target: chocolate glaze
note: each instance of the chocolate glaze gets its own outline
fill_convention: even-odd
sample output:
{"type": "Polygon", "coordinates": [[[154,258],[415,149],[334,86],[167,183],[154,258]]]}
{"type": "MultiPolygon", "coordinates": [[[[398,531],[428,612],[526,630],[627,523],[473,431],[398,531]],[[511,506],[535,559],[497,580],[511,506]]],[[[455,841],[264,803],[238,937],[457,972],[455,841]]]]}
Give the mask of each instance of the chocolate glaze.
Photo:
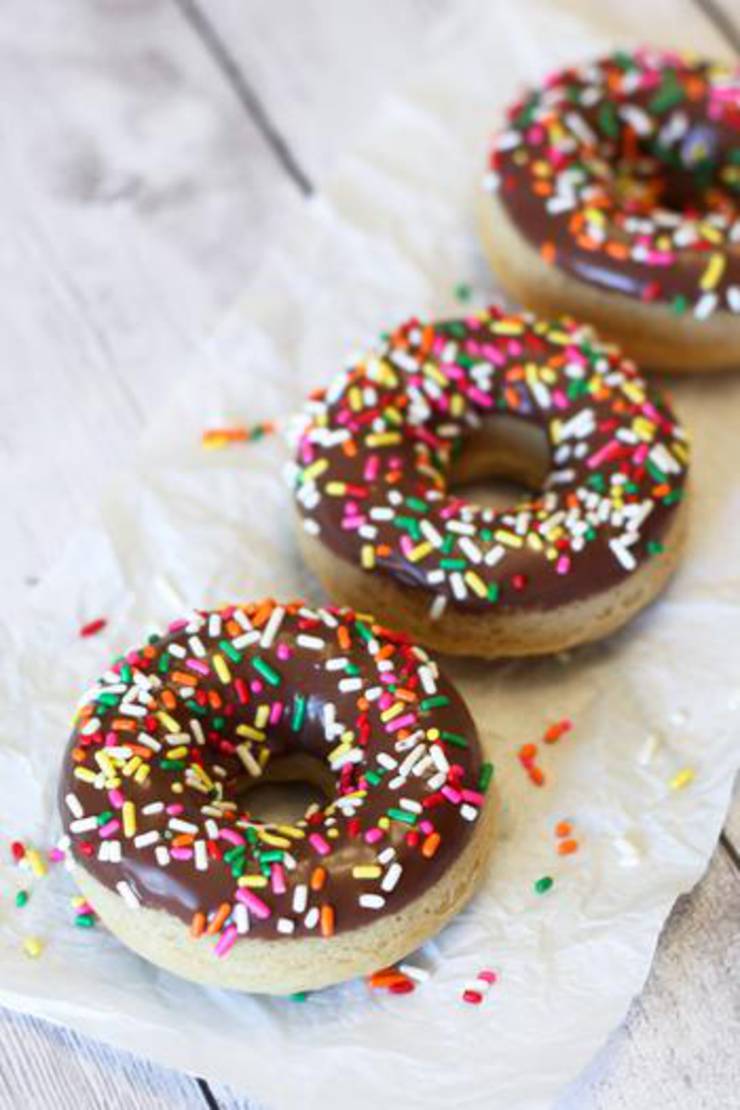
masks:
{"type": "Polygon", "coordinates": [[[614,348],[597,342],[590,331],[569,321],[548,324],[493,308],[461,320],[430,324],[412,321],[395,332],[378,352],[354,366],[308,406],[298,448],[295,481],[296,501],[307,527],[338,556],[428,594],[431,605],[440,595],[459,612],[554,608],[615,587],[644,562],[655,557],[683,493],[688,455],[684,432],[665,403],[614,348]],[[496,415],[526,421],[544,432],[552,461],[542,491],[502,512],[470,505],[449,488],[455,460],[485,422],[496,437],[496,415]],[[374,566],[368,568],[367,547],[374,548],[374,566]]]}
{"type": "Polygon", "coordinates": [[[630,56],[619,54],[553,75],[542,89],[530,93],[510,110],[508,126],[495,140],[489,182],[518,231],[538,250],[546,244],[546,256],[568,274],[601,289],[646,301],[668,302],[680,313],[696,306],[702,319],[715,310],[740,311],[740,299],[734,301],[730,291],[740,283],[740,239],[737,225],[740,190],[740,74],[707,61],[690,63],[677,56],[642,51],[630,56]],[[597,207],[604,213],[603,242],[584,235],[583,216],[597,207]],[[712,254],[721,254],[724,266],[719,279],[703,289],[702,281],[712,254]],[[565,211],[548,210],[548,203],[571,195],[565,211]],[[571,189],[564,182],[573,171],[584,176],[571,189]],[[534,191],[546,183],[554,186],[553,197],[534,191]],[[716,294],[716,300],[701,302],[704,293],[716,294]],[[627,125],[637,119],[642,134],[627,125]],[[654,253],[649,258],[641,257],[644,246],[654,253]],[[641,223],[625,224],[632,217],[641,223]]]}
{"type": "MultiPolygon", "coordinates": [[[[477,791],[482,762],[475,726],[460,696],[421,650],[346,610],[309,610],[298,603],[288,609],[271,646],[259,643],[267,624],[249,634],[256,607],[230,608],[179,623],[160,639],[119,659],[83,703],[64,758],[58,802],[75,861],[111,890],[124,879],[143,906],[165,910],[189,924],[197,911],[210,915],[223,903],[234,904],[238,883],[223,853],[234,848],[220,830],[236,830],[241,837],[264,833],[288,841],[291,860],[282,860],[285,894],[275,889],[269,863],[270,885],[254,891],[272,912],[264,921],[251,912],[249,936],[275,939],[322,934],[320,925],[306,926],[311,907],[332,906],[335,932],[350,930],[401,909],[438,881],[468,841],[483,797],[477,791]],[[253,769],[266,752],[265,771],[280,777],[280,758],[304,754],[331,770],[338,799],[298,822],[266,823],[249,814],[248,788],[260,779],[253,769]],[[181,835],[183,821],[208,850],[207,869],[198,871],[195,858],[157,860],[156,847],[173,850],[173,838],[181,835]],[[419,743],[418,761],[427,760],[421,774],[384,768],[391,757],[401,764],[419,743]],[[328,758],[341,742],[343,733],[358,760],[332,769],[328,758]],[[126,769],[133,744],[150,770],[142,783],[126,769]],[[261,723],[259,706],[270,705],[272,723],[262,724],[263,740],[251,739],[238,730],[261,723]],[[97,761],[103,751],[118,760],[112,794],[97,761]],[[191,786],[193,765],[199,762],[216,788],[202,792],[191,786]],[[410,825],[387,812],[421,804],[424,811],[410,825]],[[123,802],[134,803],[136,834],[127,836],[123,824],[123,802]],[[100,858],[101,845],[115,841],[120,845],[120,863],[100,858]],[[358,901],[362,894],[380,894],[386,901],[381,909],[365,908],[358,901]],[[351,871],[362,864],[379,867],[378,878],[357,879],[351,871]],[[382,889],[390,868],[398,862],[404,871],[392,890],[382,889]],[[292,898],[300,884],[308,885],[306,908],[296,912],[292,898]],[[327,872],[322,890],[310,890],[311,875],[319,865],[327,872]],[[231,820],[208,809],[219,801],[235,803],[231,820]],[[254,665],[257,658],[280,678],[273,686],[254,665]],[[182,810],[146,814],[145,807],[159,801],[182,810]],[[443,775],[429,758],[431,748],[451,770],[443,775]],[[326,707],[344,727],[327,733],[326,707]],[[323,856],[309,840],[317,832],[330,850],[323,856]],[[134,838],[155,831],[157,842],[138,847],[134,838]],[[428,854],[431,827],[441,837],[435,854],[428,854]],[[384,699],[362,701],[370,690],[386,690],[384,699]],[[301,635],[320,639],[324,645],[301,646],[301,635]],[[293,934],[278,931],[279,919],[293,922],[293,934]],[[387,701],[402,708],[383,722],[387,701]],[[366,792],[351,807],[347,796],[357,789],[366,792]],[[360,688],[339,690],[339,683],[349,678],[360,688]],[[94,782],[79,779],[79,769],[94,772],[94,782]],[[463,787],[474,791],[467,801],[456,794],[463,787]],[[247,766],[236,748],[247,746],[247,766]],[[162,750],[136,747],[142,740],[162,750]],[[165,758],[175,751],[176,769],[165,758]],[[397,722],[408,715],[409,722],[398,730],[397,722]],[[403,702],[388,691],[402,690],[403,702]],[[425,704],[430,695],[444,703],[425,704]],[[331,661],[347,660],[336,670],[331,661]]],[[[260,856],[248,843],[243,874],[260,876],[260,856]]],[[[275,852],[274,844],[257,842],[260,852],[275,852]]]]}

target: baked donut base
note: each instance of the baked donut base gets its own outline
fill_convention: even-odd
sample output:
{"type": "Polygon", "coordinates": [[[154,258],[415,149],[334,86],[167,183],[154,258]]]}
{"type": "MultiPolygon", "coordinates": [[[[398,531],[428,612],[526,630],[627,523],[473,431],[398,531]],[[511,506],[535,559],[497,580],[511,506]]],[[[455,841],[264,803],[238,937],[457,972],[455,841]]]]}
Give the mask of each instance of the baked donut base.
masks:
{"type": "Polygon", "coordinates": [[[106,926],[124,945],[154,964],[174,974],[208,986],[260,993],[284,995],[306,990],[317,990],[354,977],[364,976],[401,959],[441,929],[467,903],[482,876],[489,854],[494,827],[495,791],[491,788],[469,839],[459,857],[445,871],[440,880],[396,913],[383,915],[365,925],[329,936],[287,937],[274,940],[240,937],[226,957],[219,960],[213,952],[215,937],[191,938],[186,923],[166,911],[145,907],[131,908],[118,894],[99,882],[80,864],[71,872],[80,890],[106,926]]]}
{"type": "Polygon", "coordinates": [[[740,316],[721,310],[702,321],[689,312],[679,316],[662,303],[647,304],[616,292],[607,292],[570,275],[557,266],[546,263],[517,229],[497,196],[482,192],[480,202],[480,222],[485,251],[492,269],[506,292],[540,317],[552,319],[564,314],[591,323],[602,337],[617,343],[642,369],[670,372],[708,372],[737,368],[740,357],[740,316]]]}
{"type": "Polygon", "coordinates": [[[423,589],[406,587],[384,574],[367,571],[332,552],[320,539],[309,534],[299,525],[299,543],[305,561],[332,598],[361,612],[370,612],[391,627],[401,630],[433,650],[453,655],[468,655],[483,658],[517,657],[554,653],[607,636],[622,626],[662,590],[675,569],[684,545],[688,512],[685,501],[678,507],[663,539],[664,551],[652,557],[613,588],[554,608],[510,611],[492,606],[490,611],[465,613],[449,605],[439,619],[432,621],[429,616],[432,594],[423,589]]]}

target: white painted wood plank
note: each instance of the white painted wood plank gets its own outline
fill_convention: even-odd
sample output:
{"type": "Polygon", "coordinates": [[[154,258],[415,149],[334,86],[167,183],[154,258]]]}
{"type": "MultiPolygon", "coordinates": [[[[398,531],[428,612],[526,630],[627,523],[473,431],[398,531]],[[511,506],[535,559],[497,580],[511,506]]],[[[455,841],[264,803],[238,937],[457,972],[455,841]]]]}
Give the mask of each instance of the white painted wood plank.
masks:
{"type": "Polygon", "coordinates": [[[44,569],[63,537],[127,454],[147,412],[177,379],[193,347],[246,282],[294,190],[275,163],[274,157],[171,0],[93,3],[88,0],[14,0],[3,5],[0,21],[0,140],[4,164],[0,176],[0,326],[3,366],[0,378],[0,490],[4,511],[0,572],[11,588],[44,569]]]}
{"type": "Polygon", "coordinates": [[[5,1110],[126,1110],[205,1110],[206,1102],[195,1080],[78,1035],[72,1031],[22,1015],[0,1009],[0,1106],[5,1110]]]}
{"type": "Polygon", "coordinates": [[[740,1074],[737,1001],[740,996],[740,877],[722,848],[717,849],[707,875],[690,895],[679,900],[665,927],[645,989],[632,1006],[627,1019],[581,1077],[558,1103],[558,1110],[644,1110],[674,1106],[691,1110],[719,1110],[737,1105],[740,1074]]]}
{"type": "MultiPolygon", "coordinates": [[[[343,150],[350,146],[381,98],[405,78],[416,78],[422,72],[427,51],[440,48],[436,33],[446,34],[446,16],[454,16],[456,5],[450,0],[375,0],[371,5],[361,0],[281,0],[277,20],[273,0],[251,0],[247,7],[239,0],[222,0],[217,4],[193,0],[206,15],[244,71],[310,178],[320,185],[343,150]]],[[[731,48],[694,0],[622,0],[618,3],[596,4],[591,0],[555,0],[566,12],[587,19],[597,32],[610,36],[616,44],[652,41],[661,46],[686,48],[726,57],[731,48]]],[[[511,17],[510,0],[480,0],[480,12],[505,11],[511,17]]],[[[518,9],[526,16],[526,3],[518,9]]]]}

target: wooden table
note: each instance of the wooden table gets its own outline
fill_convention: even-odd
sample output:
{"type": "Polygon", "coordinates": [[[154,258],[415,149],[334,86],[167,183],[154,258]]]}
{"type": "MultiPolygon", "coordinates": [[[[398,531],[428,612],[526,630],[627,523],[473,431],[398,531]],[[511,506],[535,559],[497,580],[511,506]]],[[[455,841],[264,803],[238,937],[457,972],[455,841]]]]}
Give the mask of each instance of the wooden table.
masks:
{"type": "MultiPolygon", "coordinates": [[[[52,561],[63,537],[83,520],[111,474],[125,462],[148,413],[166,397],[199,341],[256,269],[289,196],[314,192],[377,100],[423,59],[427,34],[453,0],[8,0],[0,10],[0,320],[5,360],[0,380],[3,521],[2,582],[14,594],[31,590],[52,561]]],[[[738,1104],[738,930],[740,918],[740,797],[736,802],[704,880],[678,903],[661,938],[650,979],[624,1024],[558,1106],[565,1108],[729,1107],[738,1104]]],[[[0,1107],[29,1107],[248,1107],[248,1095],[181,1075],[35,1019],[0,1011],[0,1107]]],[[[739,0],[672,0],[676,20],[689,46],[697,34],[738,51],[739,0]]],[[[645,27],[624,27],[625,34],[650,35],[652,0],[644,0],[645,27]]],[[[582,11],[587,0],[552,0],[582,11]]]]}

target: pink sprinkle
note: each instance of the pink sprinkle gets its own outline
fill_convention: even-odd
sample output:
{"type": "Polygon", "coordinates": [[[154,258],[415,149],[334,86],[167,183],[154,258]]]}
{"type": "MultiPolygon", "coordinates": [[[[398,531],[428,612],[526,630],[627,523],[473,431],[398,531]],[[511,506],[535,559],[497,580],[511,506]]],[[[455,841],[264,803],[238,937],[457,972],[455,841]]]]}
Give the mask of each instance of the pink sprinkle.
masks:
{"type": "Polygon", "coordinates": [[[111,805],[117,809],[121,809],[125,800],[124,796],[118,787],[108,790],[108,797],[111,805]]]}
{"type": "Polygon", "coordinates": [[[377,827],[373,827],[366,831],[364,838],[367,843],[373,844],[382,839],[383,833],[381,829],[377,827]]]}
{"type": "Polygon", "coordinates": [[[231,923],[224,931],[220,937],[214,949],[215,955],[219,958],[223,958],[229,953],[235,942],[238,934],[236,925],[231,923]]]}
{"type": "Polygon", "coordinates": [[[49,860],[56,863],[65,860],[65,854],[60,848],[55,847],[49,850],[48,855],[49,860]]]}
{"type": "Polygon", "coordinates": [[[193,853],[192,849],[183,847],[179,847],[175,848],[171,848],[170,853],[172,857],[178,860],[189,860],[193,858],[193,853]]]}
{"type": "Polygon", "coordinates": [[[324,856],[329,855],[331,851],[330,847],[326,840],[318,833],[312,833],[308,838],[310,843],[314,849],[319,855],[324,856]]]}
{"type": "Polygon", "coordinates": [[[472,803],[476,805],[482,805],[484,801],[484,795],[476,791],[468,789],[462,789],[461,794],[464,801],[472,803]]]}
{"type": "Polygon", "coordinates": [[[121,823],[117,818],[113,818],[97,829],[100,838],[105,839],[111,836],[121,828],[121,823]]]}
{"type": "Polygon", "coordinates": [[[245,838],[240,833],[233,829],[229,828],[219,828],[219,838],[227,841],[235,845],[241,845],[245,844],[245,838]]]}
{"type": "Polygon", "coordinates": [[[570,570],[571,562],[569,556],[565,555],[561,555],[556,562],[556,572],[561,575],[567,574],[570,570]]]}
{"type": "Polygon", "coordinates": [[[240,887],[237,891],[235,896],[237,900],[245,904],[250,911],[257,917],[264,920],[270,917],[272,912],[269,906],[251,890],[245,887],[240,887]]]}
{"type": "Polygon", "coordinates": [[[457,805],[461,800],[461,792],[448,785],[446,785],[441,788],[441,793],[450,801],[457,805]]]}
{"type": "Polygon", "coordinates": [[[199,660],[194,658],[190,658],[186,660],[186,667],[202,675],[207,675],[210,673],[209,668],[206,664],[199,660]]]}
{"type": "Polygon", "coordinates": [[[168,815],[172,816],[176,816],[181,815],[184,811],[184,806],[180,803],[172,803],[166,806],[166,811],[168,815]]]}
{"type": "Polygon", "coordinates": [[[269,724],[275,725],[279,722],[284,708],[283,702],[279,701],[275,701],[272,705],[269,716],[269,724]]]}
{"type": "Polygon", "coordinates": [[[284,643],[280,643],[277,647],[277,656],[281,661],[285,661],[291,658],[292,653],[290,647],[284,643]]]}
{"type": "Polygon", "coordinates": [[[416,721],[415,714],[411,713],[396,718],[386,723],[385,728],[387,732],[394,732],[404,727],[414,725],[416,721]]]}
{"type": "Polygon", "coordinates": [[[272,890],[276,894],[284,894],[286,890],[285,876],[282,864],[273,862],[270,873],[272,890]]]}

